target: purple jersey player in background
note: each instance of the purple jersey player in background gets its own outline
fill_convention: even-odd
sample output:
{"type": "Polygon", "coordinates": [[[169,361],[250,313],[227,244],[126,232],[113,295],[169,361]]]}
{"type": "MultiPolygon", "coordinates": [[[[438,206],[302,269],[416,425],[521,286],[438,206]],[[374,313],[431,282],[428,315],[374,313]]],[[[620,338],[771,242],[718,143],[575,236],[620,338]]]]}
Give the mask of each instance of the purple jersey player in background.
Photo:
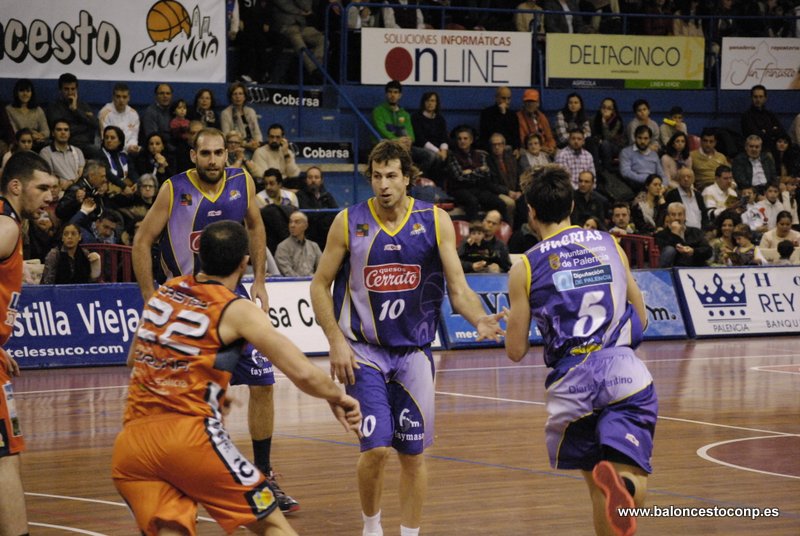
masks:
{"type": "MultiPolygon", "coordinates": [[[[157,239],[159,243],[161,265],[168,278],[197,273],[200,267],[198,256],[200,235],[207,225],[218,221],[229,220],[245,224],[248,232],[250,254],[254,277],[251,289],[254,300],[259,300],[263,310],[268,311],[268,302],[265,284],[266,232],[255,199],[255,185],[249,174],[243,168],[226,168],[227,154],[224,135],[218,130],[208,128],[196,133],[190,155],[196,167],[174,176],[163,183],[153,205],[146,215],[135,236],[133,248],[133,266],[145,303],[154,292],[151,247],[157,239]]],[[[275,381],[271,362],[248,343],[242,352],[245,358],[239,360],[231,384],[249,385],[248,424],[252,441],[255,463],[267,477],[282,511],[287,513],[299,510],[299,503],[282,491],[275,481],[270,462],[271,444],[274,427],[273,385],[275,381]]],[[[237,293],[250,299],[245,289],[240,283],[237,293]]]]}
{"type": "Polygon", "coordinates": [[[646,312],[642,295],[629,270],[627,259],[614,238],[605,232],[581,229],[570,225],[570,214],[573,208],[573,192],[568,172],[560,168],[546,169],[526,193],[530,225],[544,239],[526,252],[521,262],[512,267],[509,278],[510,307],[506,340],[507,355],[514,361],[520,361],[528,352],[531,317],[535,320],[544,340],[544,361],[552,370],[546,381],[546,407],[548,414],[545,439],[553,468],[581,470],[589,488],[593,505],[595,533],[599,535],[633,535],[636,529],[635,517],[620,515],[618,508],[644,504],[657,414],[657,398],[650,373],[633,351],[641,341],[646,312]]]}
{"type": "Polygon", "coordinates": [[[384,469],[390,446],[397,451],[400,462],[401,536],[418,535],[427,478],[423,449],[431,444],[434,436],[434,368],[429,346],[436,334],[445,281],[453,307],[478,329],[479,340],[503,335],[499,322],[503,314],[487,315],[477,295],[468,288],[455,247],[455,232],[449,216],[443,210],[405,195],[414,169],[408,151],[395,141],[382,141],[369,155],[368,174],[375,197],[339,213],[330,229],[327,244],[310,288],[315,315],[330,342],[331,376],[345,384],[347,392],[361,402],[363,420],[358,480],[365,536],[381,536],[380,507],[384,469]]]}

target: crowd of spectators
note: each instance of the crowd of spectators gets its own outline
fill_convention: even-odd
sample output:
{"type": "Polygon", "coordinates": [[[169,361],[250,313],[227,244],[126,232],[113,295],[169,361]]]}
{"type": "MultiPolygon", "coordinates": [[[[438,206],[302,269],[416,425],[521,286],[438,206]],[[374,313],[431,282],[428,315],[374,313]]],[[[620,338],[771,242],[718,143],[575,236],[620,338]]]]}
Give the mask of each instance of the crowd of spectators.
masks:
{"type": "MultiPolygon", "coordinates": [[[[228,106],[219,110],[212,89],[202,88],[193,96],[176,97],[169,83],[156,84],[153,102],[139,112],[130,106],[130,88],[124,83],[114,84],[110,101],[96,111],[81,99],[78,79],[68,72],[58,78],[59,97],[44,109],[37,101],[33,81],[22,78],[15,83],[9,105],[0,111],[7,130],[0,133],[0,163],[4,165],[15,151],[36,151],[49,163],[59,182],[52,190],[52,203],[31,222],[25,222],[24,245],[25,260],[40,266],[30,270],[32,283],[39,277],[42,283],[82,283],[117,280],[108,265],[100,268],[98,253],[83,249],[101,244],[131,245],[137,229],[154,200],[162,183],[172,175],[193,167],[191,152],[193,136],[205,126],[220,128],[225,134],[230,166],[248,169],[257,187],[257,198],[264,220],[270,222],[270,252],[275,255],[280,243],[302,244],[306,251],[318,251],[324,244],[337,202],[325,189],[321,168],[313,166],[304,171],[298,168],[281,124],[270,124],[264,141],[255,109],[246,105],[245,85],[234,81],[228,89],[228,106]]],[[[298,262],[296,254],[289,256],[301,265],[284,274],[274,259],[270,258],[271,275],[311,275],[316,262],[298,262]]]]}
{"type": "MultiPolygon", "coordinates": [[[[800,151],[776,116],[767,107],[767,91],[762,85],[751,88],[751,107],[741,113],[741,132],[708,127],[697,133],[691,131],[681,106],[672,107],[660,126],[650,115],[650,104],[642,98],[632,104],[633,117],[626,123],[612,98],[605,98],[595,116],[586,111],[580,94],[569,94],[562,108],[549,117],[542,106],[540,93],[534,89],[524,90],[516,111],[511,88],[497,87],[494,102],[481,110],[476,123],[457,125],[446,139],[447,121],[436,92],[425,93],[418,112],[410,113],[398,106],[403,87],[395,80],[386,85],[387,101],[377,106],[372,115],[376,129],[386,138],[405,139],[421,152],[411,152],[427,187],[415,188],[414,195],[456,206],[450,215],[471,223],[475,236],[466,236],[465,268],[479,263],[471,257],[485,252],[476,232],[487,214],[497,214],[517,236],[510,253],[521,253],[534,243],[522,198],[523,184],[548,165],[560,165],[569,172],[576,192],[572,224],[597,229],[613,229],[616,235],[634,234],[653,237],[660,251],[660,266],[700,266],[721,260],[709,244],[721,233],[718,219],[734,211],[752,233],[749,239],[760,254],[749,257],[725,256],[725,263],[736,263],[745,257],[750,264],[776,258],[778,241],[769,233],[777,229],[777,214],[786,212],[790,226],[797,227],[797,185],[800,174],[800,151]],[[420,123],[428,133],[435,117],[437,136],[421,143],[414,137],[420,123]],[[727,155],[717,149],[718,139],[724,139],[727,155]]],[[[800,247],[795,235],[781,230],[776,238],[789,240],[793,247],[800,247]]]]}

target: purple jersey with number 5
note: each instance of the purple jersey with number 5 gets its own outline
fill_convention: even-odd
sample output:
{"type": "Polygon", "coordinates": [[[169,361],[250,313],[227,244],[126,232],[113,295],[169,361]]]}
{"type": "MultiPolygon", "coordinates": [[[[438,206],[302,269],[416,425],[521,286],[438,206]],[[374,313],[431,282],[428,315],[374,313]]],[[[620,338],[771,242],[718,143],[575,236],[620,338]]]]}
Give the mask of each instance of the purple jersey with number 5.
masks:
{"type": "Polygon", "coordinates": [[[444,291],[444,281],[439,249],[439,223],[435,205],[410,198],[408,213],[397,229],[390,231],[379,220],[373,206],[374,198],[346,209],[344,216],[348,254],[335,280],[333,295],[335,311],[339,325],[346,337],[352,340],[389,347],[422,347],[431,343],[435,337],[444,291]]]}
{"type": "Polygon", "coordinates": [[[547,366],[555,368],[562,359],[616,346],[638,347],[642,339],[642,325],[633,307],[627,300],[627,275],[622,253],[616,240],[609,233],[572,226],[541,241],[528,251],[523,258],[527,266],[531,313],[544,339],[544,358],[547,366]]]}

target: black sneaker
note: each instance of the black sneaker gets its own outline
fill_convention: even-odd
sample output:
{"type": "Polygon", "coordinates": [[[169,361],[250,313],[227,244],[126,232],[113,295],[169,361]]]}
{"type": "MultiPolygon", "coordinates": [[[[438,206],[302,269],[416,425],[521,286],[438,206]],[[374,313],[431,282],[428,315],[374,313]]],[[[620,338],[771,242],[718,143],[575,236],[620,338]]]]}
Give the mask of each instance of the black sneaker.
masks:
{"type": "Polygon", "coordinates": [[[270,471],[269,473],[266,473],[267,483],[274,495],[280,509],[285,514],[286,514],[298,511],[300,508],[299,502],[294,499],[283,491],[276,481],[276,476],[274,472],[270,471]]]}

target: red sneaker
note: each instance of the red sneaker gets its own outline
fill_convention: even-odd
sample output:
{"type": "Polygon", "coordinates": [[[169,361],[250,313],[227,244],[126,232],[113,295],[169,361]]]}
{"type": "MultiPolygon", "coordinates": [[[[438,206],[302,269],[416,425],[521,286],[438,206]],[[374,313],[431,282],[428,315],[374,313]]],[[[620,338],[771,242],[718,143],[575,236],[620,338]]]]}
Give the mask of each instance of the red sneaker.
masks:
{"type": "Polygon", "coordinates": [[[606,499],[606,516],[612,528],[618,536],[633,536],[636,531],[636,518],[631,515],[625,516],[620,515],[618,508],[635,508],[634,501],[613,465],[607,461],[601,461],[594,467],[592,474],[594,482],[602,491],[606,499]]]}

